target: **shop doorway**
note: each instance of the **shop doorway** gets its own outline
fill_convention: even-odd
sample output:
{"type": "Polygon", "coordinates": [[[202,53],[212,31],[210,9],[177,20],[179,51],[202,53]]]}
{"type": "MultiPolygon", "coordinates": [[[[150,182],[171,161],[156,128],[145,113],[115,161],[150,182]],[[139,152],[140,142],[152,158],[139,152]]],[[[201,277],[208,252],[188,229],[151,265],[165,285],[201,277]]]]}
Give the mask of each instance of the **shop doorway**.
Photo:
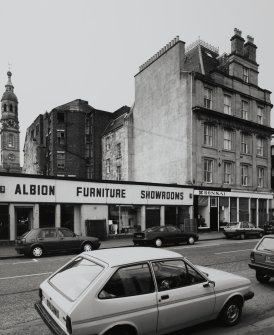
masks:
{"type": "Polygon", "coordinates": [[[147,207],[146,210],[146,229],[155,226],[160,226],[160,208],[158,207],[147,207]]]}
{"type": "Polygon", "coordinates": [[[40,204],[39,207],[39,225],[41,228],[44,227],[55,227],[55,204],[40,204]]]}
{"type": "Polygon", "coordinates": [[[9,206],[7,205],[0,205],[0,240],[9,240],[10,238],[10,237],[9,230],[10,232],[9,226],[10,228],[9,221],[9,206]]]}
{"type": "Polygon", "coordinates": [[[216,197],[211,197],[210,200],[210,229],[213,231],[218,231],[218,198],[216,197]]]}
{"type": "Polygon", "coordinates": [[[33,209],[32,207],[15,207],[15,211],[16,231],[16,236],[20,236],[31,229],[32,225],[33,209]]]}

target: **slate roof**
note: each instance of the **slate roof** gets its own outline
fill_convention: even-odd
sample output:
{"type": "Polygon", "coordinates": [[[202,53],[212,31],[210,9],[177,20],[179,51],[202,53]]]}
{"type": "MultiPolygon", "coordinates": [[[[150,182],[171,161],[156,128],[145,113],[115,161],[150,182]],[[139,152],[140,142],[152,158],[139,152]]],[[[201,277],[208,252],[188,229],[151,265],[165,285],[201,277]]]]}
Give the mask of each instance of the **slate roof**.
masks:
{"type": "Polygon", "coordinates": [[[130,107],[126,106],[124,106],[114,112],[113,114],[113,118],[109,123],[106,128],[104,132],[103,131],[103,136],[123,126],[124,119],[125,115],[129,113],[130,109],[130,107]]]}

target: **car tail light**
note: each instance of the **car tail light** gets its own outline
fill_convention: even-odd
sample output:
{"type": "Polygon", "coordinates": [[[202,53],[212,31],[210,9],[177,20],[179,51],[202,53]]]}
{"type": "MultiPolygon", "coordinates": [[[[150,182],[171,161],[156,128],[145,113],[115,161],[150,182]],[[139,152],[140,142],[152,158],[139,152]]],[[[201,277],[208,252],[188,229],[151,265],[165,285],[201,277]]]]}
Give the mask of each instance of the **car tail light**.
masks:
{"type": "Polygon", "coordinates": [[[67,316],[66,319],[66,326],[67,330],[71,335],[72,333],[72,329],[71,320],[69,316],[67,316]]]}
{"type": "Polygon", "coordinates": [[[253,250],[250,255],[250,259],[252,263],[253,262],[255,261],[255,254],[253,250]]]}
{"type": "Polygon", "coordinates": [[[43,299],[43,295],[42,290],[43,289],[39,288],[39,297],[42,302],[43,299]]]}

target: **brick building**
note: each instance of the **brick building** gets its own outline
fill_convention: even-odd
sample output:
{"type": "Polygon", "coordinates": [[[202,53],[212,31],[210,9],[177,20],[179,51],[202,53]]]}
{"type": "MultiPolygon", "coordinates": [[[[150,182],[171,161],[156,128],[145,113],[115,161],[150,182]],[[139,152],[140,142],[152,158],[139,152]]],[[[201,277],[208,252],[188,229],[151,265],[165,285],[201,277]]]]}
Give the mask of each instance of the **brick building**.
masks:
{"type": "Polygon", "coordinates": [[[135,181],[143,181],[193,185],[195,189],[194,210],[194,218],[202,216],[205,220],[205,228],[218,229],[228,221],[249,220],[260,226],[269,216],[272,196],[271,189],[271,165],[270,146],[271,136],[274,131],[270,125],[270,114],[272,106],[269,91],[260,87],[258,83],[258,64],[256,60],[257,48],[252,37],[248,36],[246,42],[241,35],[241,31],[235,29],[231,41],[231,50],[229,54],[219,55],[218,49],[200,40],[185,49],[185,44],[178,37],[168,44],[141,66],[135,77],[135,100],[132,130],[133,148],[129,179],[135,181]]]}
{"type": "Polygon", "coordinates": [[[24,161],[23,172],[29,174],[41,174],[51,176],[63,176],[92,179],[102,179],[102,172],[101,136],[112,117],[112,113],[95,109],[89,105],[87,101],[78,99],[55,108],[51,112],[39,115],[27,130],[24,145],[24,161]]]}

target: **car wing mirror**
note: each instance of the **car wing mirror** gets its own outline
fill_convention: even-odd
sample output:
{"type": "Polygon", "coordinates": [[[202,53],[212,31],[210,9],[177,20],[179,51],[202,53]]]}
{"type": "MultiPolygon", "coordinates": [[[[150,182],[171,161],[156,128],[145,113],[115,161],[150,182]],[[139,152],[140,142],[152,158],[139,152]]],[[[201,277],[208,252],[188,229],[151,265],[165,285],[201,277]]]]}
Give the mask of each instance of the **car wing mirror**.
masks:
{"type": "Polygon", "coordinates": [[[214,288],[215,286],[215,282],[210,280],[211,281],[207,281],[203,286],[204,287],[210,287],[214,288]]]}

